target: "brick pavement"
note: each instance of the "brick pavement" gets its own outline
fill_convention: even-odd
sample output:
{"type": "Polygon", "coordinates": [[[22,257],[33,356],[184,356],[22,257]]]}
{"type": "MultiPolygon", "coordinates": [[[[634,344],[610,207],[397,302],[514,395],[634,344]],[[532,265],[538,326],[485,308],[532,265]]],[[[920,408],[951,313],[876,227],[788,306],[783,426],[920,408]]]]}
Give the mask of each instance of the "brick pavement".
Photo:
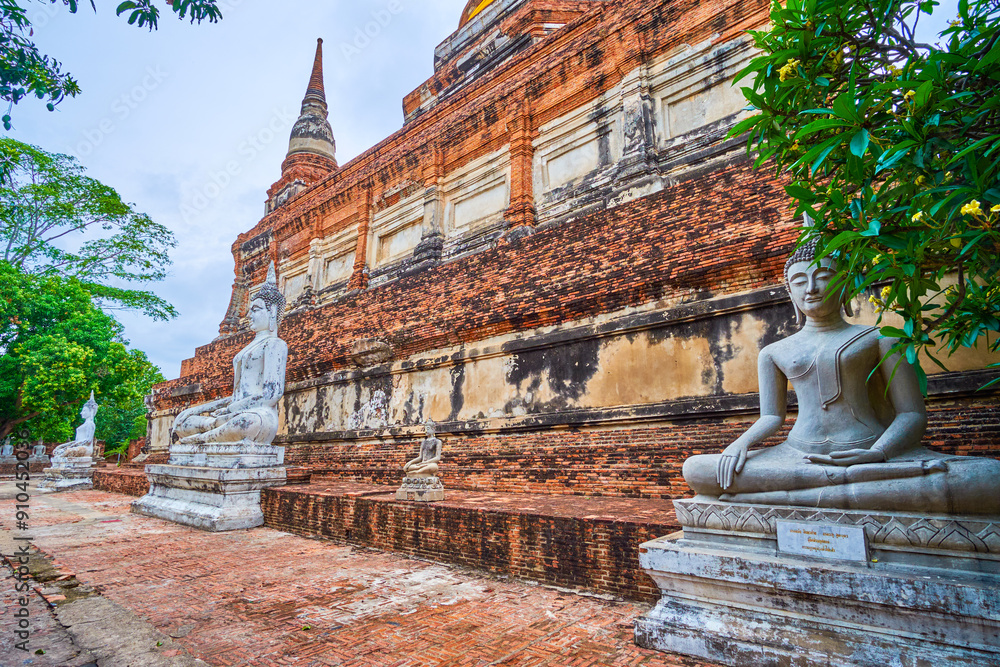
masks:
{"type": "MultiPolygon", "coordinates": [[[[54,558],[56,566],[152,623],[197,657],[218,666],[258,665],[411,667],[437,665],[452,667],[495,665],[588,667],[602,665],[641,665],[651,667],[709,667],[705,662],[638,649],[632,642],[632,622],[647,606],[584,596],[381,552],[302,538],[266,528],[215,535],[127,512],[131,497],[95,491],[32,497],[32,518],[37,546],[54,558]]],[[[13,501],[0,501],[0,526],[9,529],[13,501]]]]}

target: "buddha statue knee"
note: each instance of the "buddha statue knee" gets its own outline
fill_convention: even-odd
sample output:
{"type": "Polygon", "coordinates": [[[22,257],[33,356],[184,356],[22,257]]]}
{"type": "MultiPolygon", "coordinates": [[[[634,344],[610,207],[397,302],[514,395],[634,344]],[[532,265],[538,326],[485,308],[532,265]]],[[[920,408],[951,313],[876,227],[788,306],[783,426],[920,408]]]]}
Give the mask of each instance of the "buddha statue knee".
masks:
{"type": "Polygon", "coordinates": [[[880,337],[876,328],[849,324],[842,317],[843,299],[830,293],[836,270],[831,259],[816,260],[814,243],[800,247],[785,264],[785,280],[802,327],[798,332],[763,349],[758,358],[761,415],[752,427],[720,454],[694,456],[684,463],[683,476],[695,493],[724,501],[851,509],[968,514],[1000,514],[1000,461],[971,457],[945,456],[920,445],[928,419],[914,368],[890,353],[895,340],[880,337]],[[788,382],[794,386],[798,399],[798,417],[785,442],[752,452],[750,448],[778,432],[786,419],[788,382]]]}
{"type": "Polygon", "coordinates": [[[188,408],[178,415],[172,429],[172,442],[187,445],[214,443],[237,443],[261,445],[271,444],[278,431],[278,404],[284,392],[284,382],[287,359],[287,345],[277,335],[285,305],[285,299],[277,286],[274,267],[272,263],[265,282],[251,301],[248,312],[250,326],[256,337],[234,357],[234,386],[232,395],[188,408]]]}

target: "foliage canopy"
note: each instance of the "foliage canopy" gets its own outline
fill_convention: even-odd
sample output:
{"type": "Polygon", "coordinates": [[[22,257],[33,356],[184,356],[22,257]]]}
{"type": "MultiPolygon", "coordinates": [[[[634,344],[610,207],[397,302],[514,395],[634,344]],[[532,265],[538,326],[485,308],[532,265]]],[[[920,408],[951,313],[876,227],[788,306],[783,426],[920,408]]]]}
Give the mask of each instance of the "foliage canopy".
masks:
{"type": "Polygon", "coordinates": [[[790,180],[785,190],[795,200],[796,214],[807,214],[814,221],[803,230],[801,241],[817,239],[821,255],[836,255],[842,272],[840,286],[852,297],[867,291],[880,314],[892,312],[902,317],[902,327],[881,326],[882,334],[900,339],[896,349],[916,366],[925,392],[927,378],[917,356],[921,350],[940,366],[931,349],[940,341],[949,351],[981,344],[1000,351],[1000,91],[1000,4],[995,0],[960,0],[958,17],[940,35],[938,45],[918,42],[917,24],[934,11],[935,0],[789,0],[772,5],[770,29],[751,33],[761,52],[737,78],[753,77],[753,85],[742,88],[754,114],[736,125],[731,136],[748,133],[748,150],[758,150],[757,166],[771,161],[790,180]]]}
{"type": "Polygon", "coordinates": [[[147,383],[159,375],[141,352],[128,350],[121,337],[121,326],[93,304],[90,295],[79,280],[27,274],[0,260],[0,440],[11,435],[17,440],[66,441],[73,435],[72,425],[78,424],[79,408],[93,390],[101,403],[112,406],[133,406],[148,389],[147,383]]]}
{"type": "Polygon", "coordinates": [[[58,275],[79,280],[101,306],[137,309],[156,319],[167,319],[176,315],[174,307],[149,291],[123,288],[124,283],[145,283],[162,280],[170,263],[168,252],[176,243],[170,231],[123,201],[115,190],[84,174],[84,169],[70,156],[50,153],[9,138],[0,138],[0,161],[8,166],[8,179],[0,191],[0,258],[19,270],[38,275],[58,275]],[[70,244],[82,236],[87,239],[71,249],[70,244]]]}

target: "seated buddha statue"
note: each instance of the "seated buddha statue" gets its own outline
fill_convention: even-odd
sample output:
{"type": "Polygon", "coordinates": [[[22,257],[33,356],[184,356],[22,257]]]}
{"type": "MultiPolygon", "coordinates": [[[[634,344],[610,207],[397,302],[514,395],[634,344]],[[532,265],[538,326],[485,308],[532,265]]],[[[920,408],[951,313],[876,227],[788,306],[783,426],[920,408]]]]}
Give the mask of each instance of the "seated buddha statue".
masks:
{"type": "Polygon", "coordinates": [[[434,422],[428,420],[425,424],[425,431],[426,437],[421,444],[419,455],[405,464],[403,470],[407,478],[423,478],[436,476],[442,456],[442,441],[436,437],[434,422]]]}
{"type": "Polygon", "coordinates": [[[83,424],[76,429],[74,440],[60,445],[53,450],[52,461],[71,459],[85,459],[93,457],[94,451],[96,428],[95,418],[99,408],[92,391],[88,402],[83,406],[80,415],[84,420],[83,424]]]}
{"type": "Polygon", "coordinates": [[[837,271],[831,258],[816,259],[815,243],[797,249],[785,265],[785,278],[801,329],[796,333],[762,349],[758,361],[761,418],[720,454],[693,456],[685,462],[682,475],[698,496],[729,502],[824,508],[957,514],[1000,514],[1000,460],[944,455],[920,445],[927,425],[926,411],[914,368],[892,351],[896,339],[881,337],[875,327],[848,324],[843,317],[844,299],[831,288],[837,271]],[[786,419],[788,382],[793,384],[798,400],[798,416],[785,442],[753,451],[752,447],[778,432],[786,419]]]}
{"type": "Polygon", "coordinates": [[[247,316],[255,337],[248,345],[237,353],[234,359],[234,386],[232,395],[188,408],[179,414],[173,425],[171,441],[185,445],[215,443],[257,445],[268,445],[272,443],[278,431],[278,403],[283,395],[287,357],[287,345],[277,334],[285,306],[285,298],[276,285],[274,264],[271,264],[266,280],[251,300],[247,316]]]}

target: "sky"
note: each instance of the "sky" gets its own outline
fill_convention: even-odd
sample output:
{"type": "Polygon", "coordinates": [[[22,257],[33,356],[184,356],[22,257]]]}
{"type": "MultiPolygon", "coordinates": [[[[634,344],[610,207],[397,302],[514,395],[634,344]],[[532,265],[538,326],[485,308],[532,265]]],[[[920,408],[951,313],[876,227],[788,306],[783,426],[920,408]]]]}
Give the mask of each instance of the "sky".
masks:
{"type": "MultiPolygon", "coordinates": [[[[83,1],[77,14],[70,14],[62,3],[26,0],[40,50],[56,58],[78,80],[83,92],[49,112],[36,100],[26,100],[14,108],[12,137],[47,150],[76,156],[91,176],[116,189],[124,199],[174,232],[178,243],[167,279],[151,288],[176,307],[181,315],[168,322],[158,322],[137,314],[116,312],[132,345],[146,352],[167,378],[178,378],[181,361],[215,338],[229,302],[234,274],[231,246],[238,234],[252,228],[262,217],[266,191],[280,176],[280,168],[309,78],[317,38],[324,38],[325,85],[339,161],[342,165],[402,127],[402,99],[433,74],[433,49],[456,29],[465,0],[284,0],[280,3],[245,0],[219,0],[225,17],[220,23],[195,25],[175,19],[167,7],[162,9],[159,30],[151,33],[113,15],[117,0],[98,0],[96,13],[83,1]],[[235,161],[237,174],[226,171],[235,161]]],[[[940,27],[955,13],[956,0],[946,0],[924,31],[940,27]]]]}

